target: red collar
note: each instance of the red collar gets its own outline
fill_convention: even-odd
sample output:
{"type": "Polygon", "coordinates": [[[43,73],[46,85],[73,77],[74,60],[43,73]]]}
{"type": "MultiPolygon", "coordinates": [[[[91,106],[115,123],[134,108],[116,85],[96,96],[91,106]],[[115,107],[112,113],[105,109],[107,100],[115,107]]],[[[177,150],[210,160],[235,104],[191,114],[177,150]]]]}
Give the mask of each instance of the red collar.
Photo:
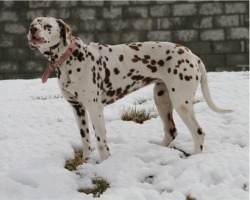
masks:
{"type": "Polygon", "coordinates": [[[75,47],[75,42],[74,38],[71,42],[71,43],[69,47],[65,53],[61,56],[59,60],[53,63],[49,66],[46,69],[42,77],[42,83],[45,83],[49,77],[52,71],[56,70],[55,69],[60,67],[68,58],[72,53],[75,47]]]}

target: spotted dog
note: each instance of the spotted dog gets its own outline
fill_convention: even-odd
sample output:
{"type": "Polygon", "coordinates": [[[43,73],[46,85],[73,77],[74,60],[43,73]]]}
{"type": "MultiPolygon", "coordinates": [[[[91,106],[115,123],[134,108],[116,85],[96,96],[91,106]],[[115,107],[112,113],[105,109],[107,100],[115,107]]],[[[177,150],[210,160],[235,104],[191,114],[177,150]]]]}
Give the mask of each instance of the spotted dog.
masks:
{"type": "Polygon", "coordinates": [[[28,35],[29,44],[32,49],[36,48],[52,63],[57,74],[59,84],[63,97],[69,102],[73,109],[76,118],[83,144],[83,156],[86,161],[89,157],[91,152],[87,110],[88,111],[95,133],[99,153],[102,161],[107,159],[110,155],[106,134],[103,111],[104,106],[108,105],[136,90],[150,84],[155,83],[154,90],[154,100],[164,127],[164,137],[160,145],[167,146],[178,136],[173,117],[173,109],[175,109],[190,131],[194,141],[194,154],[200,153],[203,149],[204,138],[205,134],[203,130],[199,125],[195,117],[193,106],[193,99],[199,83],[201,83],[201,88],[205,99],[209,107],[216,112],[221,113],[231,112],[231,110],[221,109],[214,104],[211,98],[209,91],[205,67],[201,60],[186,47],[176,44],[168,42],[139,42],[127,44],[114,45],[110,45],[98,43],[92,43],[86,44],[79,38],[72,35],[71,28],[61,20],[48,17],[38,17],[31,23],[28,35]]]}

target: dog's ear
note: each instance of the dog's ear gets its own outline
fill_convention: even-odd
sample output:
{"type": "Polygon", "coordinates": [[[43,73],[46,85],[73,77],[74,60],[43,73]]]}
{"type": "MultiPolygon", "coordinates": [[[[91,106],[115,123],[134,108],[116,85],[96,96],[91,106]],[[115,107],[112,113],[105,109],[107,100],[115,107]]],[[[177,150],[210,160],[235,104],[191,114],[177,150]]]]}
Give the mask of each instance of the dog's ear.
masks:
{"type": "Polygon", "coordinates": [[[64,38],[63,39],[64,44],[66,47],[67,43],[67,38],[70,39],[72,35],[72,31],[70,27],[64,22],[60,19],[58,19],[56,20],[59,25],[60,29],[60,37],[64,38]]]}

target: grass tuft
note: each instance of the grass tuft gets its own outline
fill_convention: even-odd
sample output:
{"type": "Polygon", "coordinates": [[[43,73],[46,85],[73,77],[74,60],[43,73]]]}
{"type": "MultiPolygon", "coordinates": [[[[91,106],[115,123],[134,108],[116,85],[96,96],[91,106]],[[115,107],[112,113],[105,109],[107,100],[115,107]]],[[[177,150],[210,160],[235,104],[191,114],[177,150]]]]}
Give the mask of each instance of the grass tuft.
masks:
{"type": "Polygon", "coordinates": [[[186,200],[196,200],[195,196],[194,198],[190,193],[187,193],[186,196],[186,200]]]}
{"type": "Polygon", "coordinates": [[[57,99],[64,98],[60,95],[50,95],[48,96],[32,96],[30,97],[34,100],[46,100],[53,99],[57,99]]]}
{"type": "Polygon", "coordinates": [[[134,104],[137,105],[141,105],[147,102],[148,101],[153,100],[150,98],[142,97],[140,98],[135,100],[134,104]]]}
{"type": "Polygon", "coordinates": [[[90,188],[84,188],[78,189],[78,192],[88,194],[93,194],[93,197],[100,197],[100,195],[104,193],[109,187],[110,189],[110,183],[102,178],[93,178],[92,181],[92,183],[94,187],[90,188]]]}
{"type": "Polygon", "coordinates": [[[155,113],[153,114],[152,115],[150,111],[146,111],[145,109],[139,110],[136,109],[136,106],[134,109],[130,109],[123,111],[123,113],[121,115],[121,119],[124,121],[133,121],[137,123],[142,124],[144,121],[149,120],[152,118],[155,118],[159,115],[155,113]]]}
{"type": "Polygon", "coordinates": [[[190,157],[192,155],[188,153],[183,150],[180,149],[176,147],[173,147],[173,149],[177,150],[181,152],[182,152],[185,157],[190,157]]]}
{"type": "Polygon", "coordinates": [[[72,171],[76,170],[76,168],[80,165],[84,163],[84,161],[81,154],[80,153],[76,153],[75,156],[75,158],[71,160],[66,161],[65,166],[65,167],[67,170],[72,171]]]}

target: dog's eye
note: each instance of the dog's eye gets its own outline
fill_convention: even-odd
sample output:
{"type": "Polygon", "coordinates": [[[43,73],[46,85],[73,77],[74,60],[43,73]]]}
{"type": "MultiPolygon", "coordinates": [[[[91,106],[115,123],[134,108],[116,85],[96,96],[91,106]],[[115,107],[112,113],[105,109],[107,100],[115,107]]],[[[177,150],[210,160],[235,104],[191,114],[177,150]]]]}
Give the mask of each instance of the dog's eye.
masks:
{"type": "Polygon", "coordinates": [[[52,26],[47,24],[48,25],[44,25],[44,30],[48,29],[49,31],[51,27],[52,29],[52,26]]]}

